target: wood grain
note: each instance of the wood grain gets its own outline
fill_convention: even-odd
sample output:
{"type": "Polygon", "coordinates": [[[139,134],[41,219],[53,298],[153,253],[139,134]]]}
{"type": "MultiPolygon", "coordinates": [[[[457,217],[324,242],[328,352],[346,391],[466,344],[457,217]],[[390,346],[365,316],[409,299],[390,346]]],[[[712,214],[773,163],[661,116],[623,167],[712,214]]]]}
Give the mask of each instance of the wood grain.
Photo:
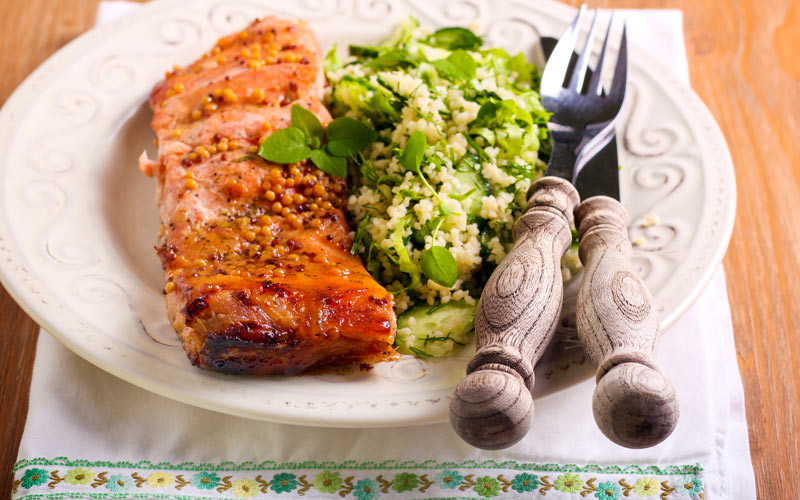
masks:
{"type": "Polygon", "coordinates": [[[626,210],[620,202],[606,196],[595,196],[581,202],[574,214],[580,240],[579,255],[585,268],[578,292],[576,315],[578,334],[590,360],[597,369],[597,383],[593,399],[594,418],[602,432],[615,443],[632,448],[651,447],[666,439],[674,430],[679,414],[679,403],[674,389],[657,365],[654,356],[659,334],[658,313],[651,294],[643,280],[636,275],[630,260],[632,249],[628,234],[628,219],[626,210]]]}
{"type": "Polygon", "coordinates": [[[459,382],[450,401],[450,420],[454,429],[467,442],[482,449],[501,449],[512,445],[524,437],[529,430],[533,413],[534,368],[553,336],[559,319],[563,300],[563,285],[559,262],[573,240],[570,229],[574,209],[579,200],[578,193],[568,181],[557,177],[543,177],[535,182],[528,191],[528,202],[524,212],[513,225],[514,246],[490,277],[478,303],[475,326],[477,350],[467,366],[466,377],[459,382]]]}
{"type": "MultiPolygon", "coordinates": [[[[740,369],[745,389],[751,449],[760,499],[786,499],[795,497],[795,471],[800,469],[800,421],[800,336],[795,325],[800,319],[800,261],[792,251],[800,242],[800,227],[794,214],[800,213],[800,122],[797,111],[800,100],[800,58],[797,53],[800,24],[800,2],[790,0],[592,0],[589,7],[646,8],[677,8],[683,10],[692,85],[716,117],[730,146],[737,174],[738,212],[732,242],[724,260],[740,369]]],[[[0,59],[0,101],[4,101],[13,90],[43,59],[93,24],[97,0],[0,0],[0,47],[6,48],[0,59]]],[[[36,333],[35,326],[0,289],[0,422],[5,423],[0,438],[0,497],[8,498],[12,466],[23,425],[36,333]]],[[[574,6],[582,0],[565,0],[574,6]]]]}

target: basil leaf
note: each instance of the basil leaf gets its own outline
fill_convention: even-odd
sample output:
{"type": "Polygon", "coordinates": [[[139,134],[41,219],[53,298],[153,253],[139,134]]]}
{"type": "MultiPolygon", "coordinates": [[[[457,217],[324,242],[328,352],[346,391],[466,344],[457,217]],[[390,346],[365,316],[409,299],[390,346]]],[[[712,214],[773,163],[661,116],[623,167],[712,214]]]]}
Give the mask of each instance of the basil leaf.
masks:
{"type": "Polygon", "coordinates": [[[427,139],[421,132],[417,130],[410,137],[405,147],[400,154],[398,161],[406,170],[413,171],[419,170],[421,164],[427,147],[427,139]]]}
{"type": "Polygon", "coordinates": [[[321,170],[331,175],[341,177],[345,177],[347,174],[347,162],[345,158],[333,156],[322,150],[313,150],[310,155],[311,161],[321,170]]]}
{"type": "Polygon", "coordinates": [[[269,161],[282,164],[295,163],[306,159],[311,155],[311,150],[308,146],[308,139],[302,130],[295,127],[289,127],[277,131],[268,136],[261,144],[258,151],[258,155],[269,161]]]}
{"type": "Polygon", "coordinates": [[[374,70],[381,70],[390,69],[403,66],[417,66],[417,62],[413,60],[407,52],[396,49],[391,49],[383,53],[366,64],[374,70]]]}
{"type": "Polygon", "coordinates": [[[392,234],[392,241],[393,247],[398,257],[398,263],[401,271],[411,276],[411,283],[402,290],[413,290],[420,282],[420,272],[418,267],[412,261],[403,240],[402,233],[408,220],[402,220],[402,223],[398,224],[392,234]]]}
{"type": "Polygon", "coordinates": [[[327,148],[329,153],[335,156],[344,157],[354,155],[363,151],[376,140],[377,135],[373,128],[355,119],[347,117],[341,117],[332,121],[328,126],[326,130],[327,148]]]}
{"type": "Polygon", "coordinates": [[[451,27],[438,30],[429,36],[425,41],[432,45],[450,50],[462,49],[471,50],[476,50],[482,45],[483,40],[468,29],[457,27],[451,27]]]}
{"type": "Polygon", "coordinates": [[[432,62],[437,71],[441,76],[450,80],[459,80],[468,81],[474,78],[476,74],[477,64],[473,58],[465,50],[456,50],[445,59],[436,60],[432,62]]]}
{"type": "Polygon", "coordinates": [[[362,46],[350,44],[349,47],[349,55],[357,57],[364,57],[373,58],[378,56],[379,52],[377,48],[369,46],[362,46]]]}
{"type": "Polygon", "coordinates": [[[336,71],[342,68],[344,64],[342,60],[338,57],[337,46],[335,43],[332,48],[328,52],[324,58],[323,63],[324,68],[326,72],[331,72],[336,71]]]}
{"type": "Polygon", "coordinates": [[[524,54],[520,53],[508,60],[508,67],[511,72],[517,73],[516,83],[520,85],[529,86],[532,84],[536,70],[533,64],[528,63],[525,58],[524,54]]]}
{"type": "Polygon", "coordinates": [[[468,125],[472,128],[479,126],[487,127],[491,129],[500,128],[506,125],[515,124],[522,126],[529,126],[533,124],[533,119],[529,113],[517,105],[513,99],[497,100],[487,100],[482,104],[474,121],[468,125]]]}
{"type": "Polygon", "coordinates": [[[440,246],[433,246],[421,253],[420,260],[422,271],[429,279],[442,286],[447,287],[452,287],[455,283],[458,276],[457,265],[455,259],[447,248],[440,246]]]}
{"type": "Polygon", "coordinates": [[[323,137],[323,129],[319,120],[315,114],[304,107],[294,104],[291,109],[291,125],[301,130],[310,138],[312,146],[318,147],[323,137]]]}
{"type": "Polygon", "coordinates": [[[457,78],[458,69],[449,61],[446,59],[433,60],[431,64],[435,67],[437,72],[441,77],[449,80],[453,80],[457,78]]]}
{"type": "Polygon", "coordinates": [[[470,80],[475,77],[477,68],[477,63],[467,51],[463,50],[456,50],[450,54],[447,59],[449,61],[457,68],[465,80],[470,80]]]}

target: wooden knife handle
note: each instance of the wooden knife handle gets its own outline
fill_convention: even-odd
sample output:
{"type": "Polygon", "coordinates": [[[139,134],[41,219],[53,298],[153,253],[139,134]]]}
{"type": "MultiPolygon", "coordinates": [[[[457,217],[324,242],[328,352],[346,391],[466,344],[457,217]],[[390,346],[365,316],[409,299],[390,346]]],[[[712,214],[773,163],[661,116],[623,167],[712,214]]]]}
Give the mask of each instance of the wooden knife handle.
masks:
{"type": "Polygon", "coordinates": [[[568,181],[554,177],[544,177],[535,182],[528,192],[529,200],[524,213],[513,225],[514,246],[489,279],[479,301],[475,326],[478,351],[468,364],[466,377],[457,385],[450,402],[450,420],[455,430],[467,442],[482,449],[502,449],[520,440],[528,432],[533,411],[532,391],[534,384],[534,367],[554,334],[562,304],[563,287],[559,261],[571,242],[570,225],[574,208],[579,200],[576,190],[568,181]]]}
{"type": "Polygon", "coordinates": [[[653,357],[658,337],[658,315],[651,295],[647,287],[634,271],[629,258],[632,250],[627,233],[627,214],[623,206],[615,199],[603,196],[596,196],[583,201],[574,212],[581,241],[578,254],[585,268],[579,290],[576,310],[578,334],[591,361],[597,367],[596,386],[593,399],[594,417],[601,431],[616,444],[631,448],[650,447],[662,441],[672,433],[679,416],[679,404],[673,387],[662,374],[653,357]]]}

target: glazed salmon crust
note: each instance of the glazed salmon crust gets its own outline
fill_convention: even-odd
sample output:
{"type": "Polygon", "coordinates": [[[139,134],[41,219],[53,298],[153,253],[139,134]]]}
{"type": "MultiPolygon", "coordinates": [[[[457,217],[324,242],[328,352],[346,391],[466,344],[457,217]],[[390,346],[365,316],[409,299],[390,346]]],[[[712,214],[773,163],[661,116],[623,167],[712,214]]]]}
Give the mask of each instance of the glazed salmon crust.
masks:
{"type": "Polygon", "coordinates": [[[344,213],[347,191],[344,179],[332,177],[306,162],[290,165],[272,164],[255,155],[259,143],[273,131],[289,126],[293,103],[311,110],[325,125],[332,119],[319,100],[324,80],[318,43],[304,22],[267,18],[253,22],[246,30],[220,39],[213,49],[187,68],[175,68],[153,89],[150,100],[159,149],[158,161],[141,158],[140,169],[156,178],[161,231],[157,249],[166,277],[165,291],[168,314],[192,364],[215,371],[252,374],[292,374],[331,364],[369,364],[397,356],[392,347],[396,328],[392,296],[370,276],[357,256],[351,255],[351,235],[344,213]]]}

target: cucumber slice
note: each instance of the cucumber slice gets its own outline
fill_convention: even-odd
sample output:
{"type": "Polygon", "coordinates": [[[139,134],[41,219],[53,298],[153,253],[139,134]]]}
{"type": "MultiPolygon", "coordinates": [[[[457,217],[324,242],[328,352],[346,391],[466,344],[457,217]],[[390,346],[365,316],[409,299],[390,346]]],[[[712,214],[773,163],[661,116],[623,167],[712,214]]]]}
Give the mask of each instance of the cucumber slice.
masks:
{"type": "Polygon", "coordinates": [[[461,201],[468,215],[479,215],[482,205],[482,198],[488,194],[486,182],[482,178],[479,173],[472,171],[456,171],[453,177],[453,192],[450,197],[461,201]],[[462,201],[466,200],[466,204],[462,201]]]}
{"type": "Polygon", "coordinates": [[[463,301],[452,301],[445,304],[430,306],[426,304],[419,305],[406,312],[399,317],[397,322],[398,330],[396,341],[399,352],[425,358],[444,356],[456,348],[467,344],[469,333],[473,331],[477,306],[463,301]]]}

